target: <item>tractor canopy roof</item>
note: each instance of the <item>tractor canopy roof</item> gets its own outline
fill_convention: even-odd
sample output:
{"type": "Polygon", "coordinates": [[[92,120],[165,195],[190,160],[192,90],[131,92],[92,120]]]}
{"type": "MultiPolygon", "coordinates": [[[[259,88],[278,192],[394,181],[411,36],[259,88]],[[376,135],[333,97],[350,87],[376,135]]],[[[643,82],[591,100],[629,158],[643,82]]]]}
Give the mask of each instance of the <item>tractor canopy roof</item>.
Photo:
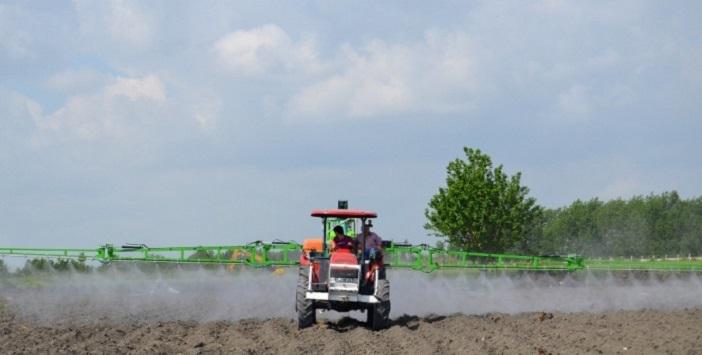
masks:
{"type": "Polygon", "coordinates": [[[312,211],[311,216],[316,217],[325,217],[348,218],[376,218],[377,214],[372,211],[361,210],[351,209],[331,209],[321,210],[317,209],[312,211]]]}

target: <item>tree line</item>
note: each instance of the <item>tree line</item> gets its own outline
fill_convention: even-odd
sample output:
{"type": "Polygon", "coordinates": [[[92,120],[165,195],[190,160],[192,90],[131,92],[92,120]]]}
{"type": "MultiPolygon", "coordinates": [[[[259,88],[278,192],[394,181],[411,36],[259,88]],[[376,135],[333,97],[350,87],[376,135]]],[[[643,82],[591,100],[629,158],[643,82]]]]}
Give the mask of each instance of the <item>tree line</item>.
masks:
{"type": "Polygon", "coordinates": [[[588,256],[689,256],[702,256],[702,197],[682,199],[676,191],[644,196],[636,196],[628,199],[576,201],[566,207],[546,210],[532,221],[531,233],[525,235],[521,242],[514,246],[515,251],[526,253],[555,254],[576,253],[588,256]]]}
{"type": "Polygon", "coordinates": [[[430,201],[426,210],[427,223],[425,227],[430,233],[441,238],[440,245],[466,250],[489,252],[507,252],[534,255],[558,255],[575,253],[590,257],[689,256],[702,256],[702,197],[682,199],[676,191],[605,201],[596,198],[586,201],[578,200],[566,207],[551,209],[540,206],[534,198],[528,196],[529,189],[521,184],[521,173],[510,176],[504,173],[502,165],[493,168],[491,157],[479,150],[465,147],[465,159],[456,159],[448,164],[446,183],[430,201]]]}

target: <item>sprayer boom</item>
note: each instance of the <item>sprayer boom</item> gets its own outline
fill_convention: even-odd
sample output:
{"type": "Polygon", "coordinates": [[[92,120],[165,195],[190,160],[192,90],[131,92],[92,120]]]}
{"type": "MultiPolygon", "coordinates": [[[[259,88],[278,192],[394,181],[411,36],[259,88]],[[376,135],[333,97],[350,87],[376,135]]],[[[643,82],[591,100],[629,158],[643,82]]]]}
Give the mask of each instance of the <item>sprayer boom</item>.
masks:
{"type": "MultiPolygon", "coordinates": [[[[657,270],[702,271],[702,260],[694,258],[670,258],[584,259],[576,255],[560,256],[529,256],[470,252],[429,247],[425,245],[410,245],[387,242],[383,249],[386,267],[429,272],[440,269],[486,269],[519,270],[559,270],[572,271],[582,269],[628,270],[657,270]]],[[[14,248],[0,247],[0,256],[11,256],[84,260],[93,260],[105,263],[125,261],[141,262],[217,264],[230,264],[257,267],[284,266],[295,266],[299,264],[299,258],[302,251],[302,245],[295,242],[280,242],[266,243],[259,241],[243,245],[199,246],[150,247],[141,244],[116,247],[110,244],[106,244],[94,249],[48,248],[14,248]]]]}

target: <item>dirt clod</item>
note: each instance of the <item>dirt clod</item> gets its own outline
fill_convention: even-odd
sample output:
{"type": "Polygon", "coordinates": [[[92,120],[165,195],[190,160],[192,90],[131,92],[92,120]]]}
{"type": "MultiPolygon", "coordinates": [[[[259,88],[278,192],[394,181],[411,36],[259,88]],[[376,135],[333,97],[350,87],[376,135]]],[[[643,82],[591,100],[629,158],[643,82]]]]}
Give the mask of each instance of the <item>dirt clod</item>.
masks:
{"type": "Polygon", "coordinates": [[[554,317],[553,313],[551,313],[541,312],[538,317],[539,321],[542,322],[545,320],[548,320],[553,318],[554,317]]]}

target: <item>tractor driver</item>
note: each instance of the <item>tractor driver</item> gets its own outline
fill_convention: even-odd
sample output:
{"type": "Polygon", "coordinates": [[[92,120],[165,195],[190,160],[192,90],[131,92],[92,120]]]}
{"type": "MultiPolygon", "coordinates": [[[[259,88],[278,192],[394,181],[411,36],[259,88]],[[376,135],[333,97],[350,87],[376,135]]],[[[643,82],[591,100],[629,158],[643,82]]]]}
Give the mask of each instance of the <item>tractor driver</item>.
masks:
{"type": "Polygon", "coordinates": [[[358,250],[364,249],[365,258],[369,260],[373,260],[378,259],[382,257],[382,239],[375,233],[370,230],[371,227],[373,227],[372,221],[368,221],[367,223],[363,225],[363,229],[362,233],[357,234],[355,242],[358,250]],[[365,246],[364,243],[364,238],[365,240],[365,246]]]}
{"type": "Polygon", "coordinates": [[[354,242],[352,238],[346,235],[345,235],[343,227],[338,225],[333,228],[335,235],[332,241],[332,246],[333,250],[346,250],[353,253],[354,246],[354,242]]]}

